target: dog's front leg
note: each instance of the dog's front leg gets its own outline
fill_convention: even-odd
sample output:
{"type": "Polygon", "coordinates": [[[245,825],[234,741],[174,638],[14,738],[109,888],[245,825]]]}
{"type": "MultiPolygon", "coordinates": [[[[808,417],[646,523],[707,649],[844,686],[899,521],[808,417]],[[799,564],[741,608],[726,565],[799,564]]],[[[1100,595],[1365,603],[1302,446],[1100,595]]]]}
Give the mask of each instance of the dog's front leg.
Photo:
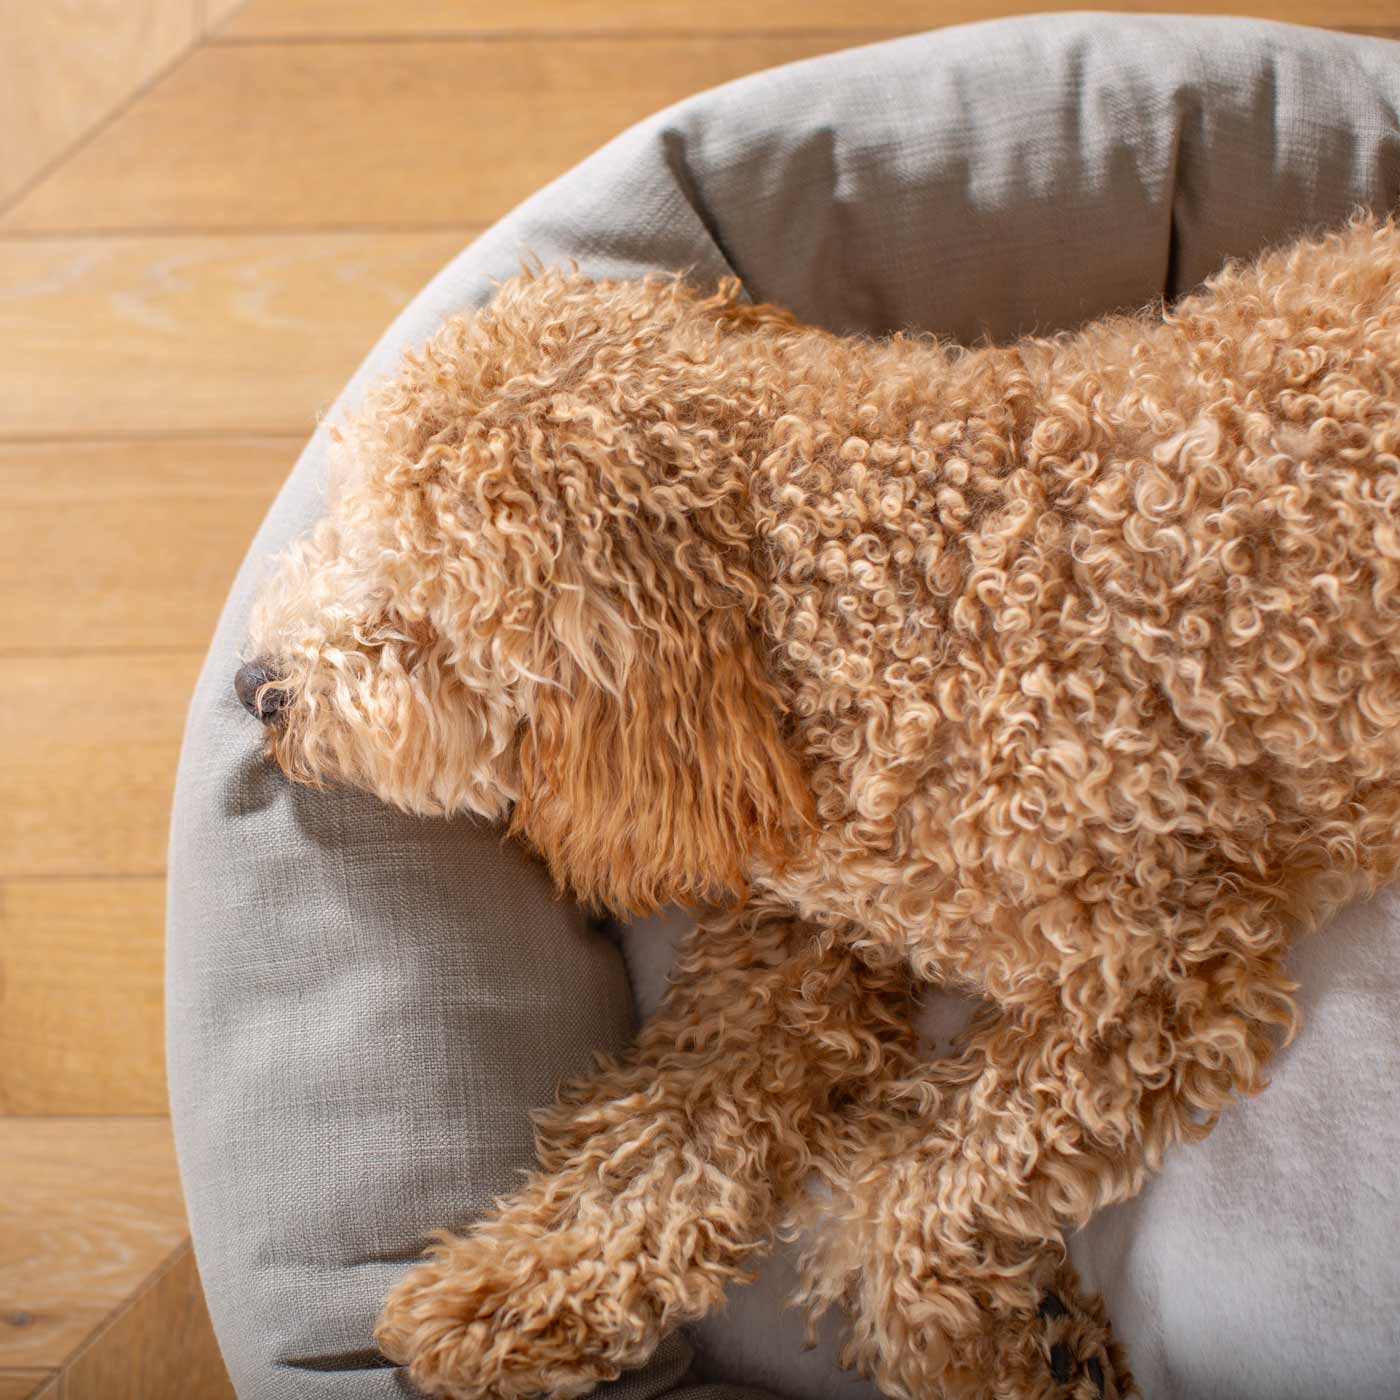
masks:
{"type": "Polygon", "coordinates": [[[815,1314],[838,1302],[850,1313],[850,1332],[842,1361],[871,1377],[892,1400],[1119,1400],[1132,1391],[1127,1363],[1111,1338],[1100,1303],[1084,1295],[1064,1252],[1063,1233],[1090,1213],[1100,1170],[1107,1200],[1131,1194],[1137,1181],[1112,1181],[1117,1172],[1141,1169],[1113,1163],[1069,1119],[1060,1076],[1068,1048],[1052,1012],[1019,1009],[989,1015],[957,1059],[935,1065],[901,1086],[871,1119],[872,1134],[832,1180],[833,1194],[824,1219],[807,1235],[799,1302],[815,1314]]]}
{"type": "MultiPolygon", "coordinates": [[[[1111,909],[1079,909],[1080,925],[1052,927],[1057,946],[1103,947],[1103,957],[1078,959],[1053,981],[1018,988],[1018,997],[983,1016],[960,1054],[896,1088],[881,1123],[836,1186],[827,1230],[814,1234],[805,1265],[805,1302],[816,1310],[839,1300],[852,1316],[847,1358],[898,1400],[1110,1400],[1132,1393],[1132,1380],[1096,1300],[1083,1297],[1065,1254],[1063,1239],[1102,1206],[1134,1195],[1172,1143],[1198,1139],[1232,1096],[1258,1088],[1278,1030],[1292,1025],[1291,985],[1281,971],[1283,924],[1265,899],[1227,893],[1191,908],[1160,908],[1153,930],[1113,925],[1111,909]]],[[[1044,927],[1063,911],[1043,912],[1044,927]]]]}
{"type": "Polygon", "coordinates": [[[806,925],[748,910],[701,923],[682,952],[672,992],[627,1059],[572,1087],[539,1122],[540,1171],[465,1237],[445,1237],[388,1297],[377,1334],[381,1348],[428,1394],[453,1397],[575,1396],[644,1362],[667,1332],[706,1313],[770,1241],[776,1218],[817,1154],[833,1155],[822,1135],[838,1132],[843,1086],[868,1080],[907,1049],[908,1020],[899,1014],[903,973],[868,969],[806,925]]]}

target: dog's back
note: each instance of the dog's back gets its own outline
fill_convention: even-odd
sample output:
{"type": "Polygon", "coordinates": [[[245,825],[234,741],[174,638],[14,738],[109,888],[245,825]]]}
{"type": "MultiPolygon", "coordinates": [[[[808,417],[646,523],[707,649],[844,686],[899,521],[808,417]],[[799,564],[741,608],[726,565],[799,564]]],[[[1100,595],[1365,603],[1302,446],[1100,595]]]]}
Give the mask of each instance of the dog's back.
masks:
{"type": "Polygon", "coordinates": [[[863,909],[881,879],[905,912],[993,880],[1013,898],[1044,899],[1103,860],[1161,862],[1165,851],[1208,843],[1212,856],[1268,879],[1311,877],[1322,867],[1389,871],[1400,815],[1385,778],[1400,759],[1400,247],[1395,224],[1369,221],[1229,269],[1170,313],[1100,321],[1072,334],[958,356],[919,342],[862,345],[865,408],[844,424],[795,422],[764,461],[754,492],[771,560],[770,667],[791,702],[797,744],[815,776],[822,827],[812,886],[844,885],[863,909]],[[907,386],[923,371],[931,377],[925,394],[907,386]]]}

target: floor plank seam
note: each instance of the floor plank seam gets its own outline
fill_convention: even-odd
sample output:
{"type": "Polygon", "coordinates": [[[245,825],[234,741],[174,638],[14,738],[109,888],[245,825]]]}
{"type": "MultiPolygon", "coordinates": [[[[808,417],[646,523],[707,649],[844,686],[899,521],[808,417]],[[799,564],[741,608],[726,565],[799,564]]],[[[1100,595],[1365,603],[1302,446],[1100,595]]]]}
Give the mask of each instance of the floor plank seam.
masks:
{"type": "Polygon", "coordinates": [[[209,46],[231,48],[354,45],[372,44],[391,45],[460,43],[464,44],[608,42],[732,42],[775,40],[817,40],[851,38],[857,42],[930,32],[934,27],[810,27],[714,30],[610,30],[606,29],[466,31],[456,30],[388,31],[359,34],[218,35],[207,39],[209,46]]]}
{"type": "MultiPolygon", "coordinates": [[[[0,871],[0,885],[73,882],[126,882],[164,880],[168,872],[163,868],[149,870],[106,872],[101,871],[87,872],[80,871],[64,872],[43,871],[19,873],[0,871]]],[[[44,1117],[49,1115],[0,1115],[0,1119],[6,1116],[25,1117],[44,1117]]],[[[142,1114],[135,1117],[166,1116],[162,1114],[142,1114]]],[[[110,1115],[68,1115],[74,1117],[103,1116],[110,1115]]]]}
{"type": "Polygon", "coordinates": [[[204,654],[205,648],[189,644],[163,646],[149,645],[101,647],[91,645],[47,648],[29,647],[0,647],[0,659],[72,659],[81,657],[144,656],[183,656],[196,657],[204,654]]]}
{"type": "Polygon", "coordinates": [[[302,440],[310,433],[282,427],[229,428],[150,430],[117,430],[105,432],[6,434],[0,431],[0,448],[49,445],[77,445],[134,442],[191,443],[242,441],[250,443],[278,443],[302,440]]]}
{"type": "Polygon", "coordinates": [[[32,1123],[37,1121],[58,1123],[71,1122],[86,1122],[99,1120],[105,1123],[112,1122],[133,1122],[168,1121],[170,1116],[168,1112],[152,1112],[148,1113],[55,1114],[13,1113],[0,1114],[0,1122],[21,1122],[32,1123]]]}
{"type": "Polygon", "coordinates": [[[116,121],[147,95],[153,88],[186,62],[204,43],[204,36],[196,28],[192,41],[112,108],[88,130],[80,135],[20,186],[14,194],[0,201],[0,221],[15,212],[25,200],[72,159],[91,144],[116,121]]]}
{"type": "Polygon", "coordinates": [[[59,226],[30,229],[0,229],[0,244],[45,241],[150,241],[163,238],[306,237],[381,235],[407,236],[458,232],[468,237],[477,236],[491,227],[491,223],[450,220],[442,222],[396,223],[346,223],[262,225],[228,225],[170,224],[150,226],[125,225],[70,227],[59,226]]]}
{"type": "Polygon", "coordinates": [[[192,1250],[191,1239],[187,1236],[148,1273],[126,1298],[96,1323],[93,1329],[73,1347],[59,1368],[59,1375],[67,1373],[77,1361],[99,1344],[159,1283],[168,1274],[183,1261],[184,1255],[192,1250]]]}

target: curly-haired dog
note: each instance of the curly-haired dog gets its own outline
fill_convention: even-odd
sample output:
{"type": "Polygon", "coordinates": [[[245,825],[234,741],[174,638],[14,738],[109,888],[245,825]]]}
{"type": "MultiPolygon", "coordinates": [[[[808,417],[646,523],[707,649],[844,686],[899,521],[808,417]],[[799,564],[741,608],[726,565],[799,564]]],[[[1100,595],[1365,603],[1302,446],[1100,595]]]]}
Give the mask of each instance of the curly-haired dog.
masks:
{"type": "Polygon", "coordinates": [[[1360,216],[1345,229],[1229,268],[1173,310],[1100,320],[1076,332],[965,352],[924,337],[842,338],[668,277],[612,284],[552,271],[510,281],[486,311],[453,321],[372,398],[339,444],[342,476],[327,520],[292,551],[263,599],[239,689],[289,775],[358,784],[411,811],[507,818],[580,896],[629,912],[680,899],[730,905],[695,931],[667,1006],[626,1059],[570,1090],[540,1124],[541,1169],[465,1238],[445,1237],[387,1300],[379,1341],[431,1394],[571,1397],[645,1359],[665,1332],[712,1307],[784,1220],[807,1224],[802,1301],[849,1310],[848,1357],[893,1397],[1090,1397],[1132,1388],[1096,1303],[1080,1295],[1061,1242],[1099,1207],[1135,1193],[1172,1143],[1200,1138],[1232,1097],[1258,1089],[1271,1051],[1297,1017],[1283,961],[1289,933],[1393,875],[1400,830],[1400,231],[1360,216]],[[929,981],[973,989],[988,1002],[952,1059],[921,1064],[910,1006],[929,981]]]}

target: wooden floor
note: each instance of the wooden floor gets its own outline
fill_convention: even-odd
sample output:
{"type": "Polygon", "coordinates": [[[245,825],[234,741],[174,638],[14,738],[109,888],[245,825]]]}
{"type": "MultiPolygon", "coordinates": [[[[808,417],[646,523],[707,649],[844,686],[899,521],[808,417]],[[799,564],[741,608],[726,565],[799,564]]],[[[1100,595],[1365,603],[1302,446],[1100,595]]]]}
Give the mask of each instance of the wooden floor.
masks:
{"type": "MultiPolygon", "coordinates": [[[[7,710],[0,746],[0,1400],[171,1400],[229,1396],[204,1320],[170,1148],[161,1051],[161,931],[168,800],[187,697],[223,595],[248,538],[317,416],[394,312],[455,251],[508,208],[634,120],[686,94],[760,68],[891,35],[1046,6],[1007,0],[777,0],[523,0],[492,7],[434,0],[91,0],[8,6],[0,32],[0,394],[0,688],[7,710]]],[[[1247,0],[1238,11],[1400,36],[1398,0],[1247,0]]],[[[1133,9],[1231,9],[1179,1],[1133,9]]]]}

